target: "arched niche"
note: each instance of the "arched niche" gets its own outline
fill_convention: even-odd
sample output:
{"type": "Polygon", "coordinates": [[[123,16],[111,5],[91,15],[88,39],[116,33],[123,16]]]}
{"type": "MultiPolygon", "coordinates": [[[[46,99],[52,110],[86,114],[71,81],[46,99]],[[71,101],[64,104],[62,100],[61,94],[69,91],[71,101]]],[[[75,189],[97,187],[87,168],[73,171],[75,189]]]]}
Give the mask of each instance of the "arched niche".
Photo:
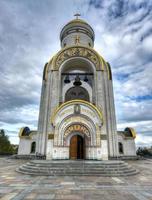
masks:
{"type": "Polygon", "coordinates": [[[70,88],[66,91],[65,96],[65,102],[68,101],[75,100],[73,99],[78,99],[86,101],[90,101],[90,99],[88,91],[84,88],[80,86],[74,86],[70,88]]]}
{"type": "MultiPolygon", "coordinates": [[[[66,102],[65,97],[68,90],[73,87],[73,82],[75,81],[71,81],[69,84],[65,85],[64,86],[62,89],[62,102],[66,102]]],[[[87,83],[83,81],[82,82],[81,88],[82,86],[85,90],[86,88],[87,93],[88,91],[89,97],[89,101],[92,102],[93,101],[92,96],[92,90],[91,86],[87,83]]]]}

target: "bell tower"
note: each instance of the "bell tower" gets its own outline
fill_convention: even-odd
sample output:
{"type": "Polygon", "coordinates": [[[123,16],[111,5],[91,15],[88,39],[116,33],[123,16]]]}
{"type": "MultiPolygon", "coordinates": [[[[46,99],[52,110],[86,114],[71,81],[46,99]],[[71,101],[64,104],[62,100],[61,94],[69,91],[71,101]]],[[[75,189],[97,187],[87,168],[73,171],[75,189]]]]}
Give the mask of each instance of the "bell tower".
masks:
{"type": "Polygon", "coordinates": [[[80,14],[76,14],[76,18],[65,25],[61,31],[60,36],[61,49],[44,67],[39,117],[38,128],[38,134],[36,150],[39,153],[45,155],[47,159],[89,159],[106,160],[109,158],[118,156],[118,147],[114,101],[111,70],[109,63],[104,60],[102,56],[97,53],[93,47],[94,47],[95,34],[91,26],[83,20],[78,18],[80,14]]]}

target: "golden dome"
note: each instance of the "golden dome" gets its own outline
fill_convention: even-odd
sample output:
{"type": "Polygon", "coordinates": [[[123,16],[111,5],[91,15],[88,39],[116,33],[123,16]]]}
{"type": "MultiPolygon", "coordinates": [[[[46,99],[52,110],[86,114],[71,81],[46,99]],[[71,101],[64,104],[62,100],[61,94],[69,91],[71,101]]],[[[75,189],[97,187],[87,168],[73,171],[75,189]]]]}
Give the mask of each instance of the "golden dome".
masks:
{"type": "Polygon", "coordinates": [[[77,32],[79,30],[81,33],[81,29],[84,34],[84,30],[92,39],[93,41],[95,36],[94,33],[94,32],[91,26],[85,21],[81,19],[73,19],[64,26],[61,31],[60,36],[61,42],[63,38],[72,31],[72,32],[75,31],[77,32]]]}
{"type": "Polygon", "coordinates": [[[67,25],[73,23],[71,24],[76,23],[76,24],[79,23],[85,24],[90,26],[87,22],[81,19],[76,19],[72,20],[65,25],[67,25]]]}

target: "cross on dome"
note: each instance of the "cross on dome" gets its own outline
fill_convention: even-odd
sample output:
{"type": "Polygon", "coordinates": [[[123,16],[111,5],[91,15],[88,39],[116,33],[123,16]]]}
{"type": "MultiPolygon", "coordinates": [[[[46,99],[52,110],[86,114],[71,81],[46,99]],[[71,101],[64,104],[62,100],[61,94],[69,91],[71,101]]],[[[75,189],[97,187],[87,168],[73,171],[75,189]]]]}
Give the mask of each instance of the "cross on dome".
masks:
{"type": "Polygon", "coordinates": [[[78,13],[77,13],[74,15],[76,18],[77,19],[82,15],[78,13]]]}

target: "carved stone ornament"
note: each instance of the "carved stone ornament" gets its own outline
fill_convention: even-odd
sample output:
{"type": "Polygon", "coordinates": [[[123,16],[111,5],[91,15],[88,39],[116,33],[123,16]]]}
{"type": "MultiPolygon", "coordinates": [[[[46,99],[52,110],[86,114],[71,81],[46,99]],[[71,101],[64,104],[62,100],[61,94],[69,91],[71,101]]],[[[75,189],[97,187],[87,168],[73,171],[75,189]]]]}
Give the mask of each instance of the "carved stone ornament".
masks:
{"type": "Polygon", "coordinates": [[[91,137],[89,131],[85,126],[79,124],[76,124],[72,125],[69,127],[68,128],[65,132],[64,135],[64,137],[67,137],[71,132],[76,131],[84,133],[87,137],[91,137]]]}
{"type": "Polygon", "coordinates": [[[66,49],[59,54],[56,59],[55,64],[55,68],[58,69],[61,64],[66,60],[72,57],[82,57],[86,58],[92,62],[96,67],[97,70],[101,69],[100,68],[100,60],[98,56],[96,55],[94,51],[91,51],[91,50],[84,47],[73,47],[66,49]]]}
{"type": "Polygon", "coordinates": [[[48,139],[54,139],[54,134],[48,134],[48,139]]]}

